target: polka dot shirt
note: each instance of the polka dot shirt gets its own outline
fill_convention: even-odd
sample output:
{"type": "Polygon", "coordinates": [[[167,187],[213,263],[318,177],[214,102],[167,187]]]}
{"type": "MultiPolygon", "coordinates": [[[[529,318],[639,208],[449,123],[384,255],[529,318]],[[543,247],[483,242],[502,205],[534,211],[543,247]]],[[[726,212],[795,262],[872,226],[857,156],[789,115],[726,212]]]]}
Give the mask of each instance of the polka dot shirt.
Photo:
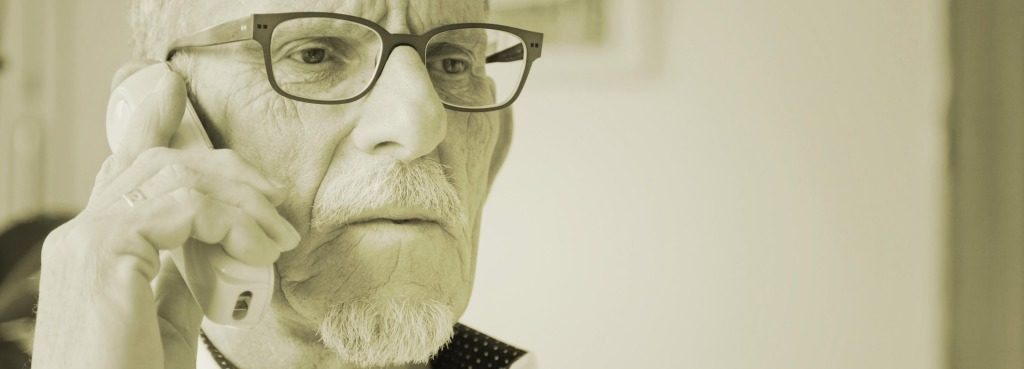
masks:
{"type": "Polygon", "coordinates": [[[431,362],[431,368],[436,369],[501,369],[512,368],[513,364],[526,355],[526,351],[504,343],[461,324],[456,324],[454,331],[454,335],[451,342],[439,352],[431,362]]]}

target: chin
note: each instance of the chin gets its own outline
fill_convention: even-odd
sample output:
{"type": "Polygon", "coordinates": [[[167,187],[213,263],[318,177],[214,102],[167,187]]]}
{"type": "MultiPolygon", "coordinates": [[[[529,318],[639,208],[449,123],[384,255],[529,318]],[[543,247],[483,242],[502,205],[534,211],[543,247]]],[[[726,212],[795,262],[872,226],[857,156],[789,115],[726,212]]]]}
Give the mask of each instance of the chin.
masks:
{"type": "Polygon", "coordinates": [[[450,306],[442,302],[426,299],[379,296],[344,302],[330,306],[321,319],[317,332],[320,341],[343,360],[361,367],[375,367],[416,363],[425,363],[451,339],[456,318],[450,306]]]}

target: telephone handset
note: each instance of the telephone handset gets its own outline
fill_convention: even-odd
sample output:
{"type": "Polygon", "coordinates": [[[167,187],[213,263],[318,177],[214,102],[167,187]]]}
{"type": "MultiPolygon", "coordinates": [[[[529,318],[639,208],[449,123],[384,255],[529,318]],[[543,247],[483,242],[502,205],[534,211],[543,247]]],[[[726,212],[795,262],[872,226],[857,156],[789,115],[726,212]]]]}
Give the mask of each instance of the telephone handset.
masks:
{"type": "MultiPolygon", "coordinates": [[[[258,322],[271,302],[274,273],[272,266],[259,267],[246,264],[228,255],[221,246],[195,244],[191,242],[180,248],[169,251],[194,298],[201,307],[207,319],[216,323],[240,327],[252,326],[258,322]]],[[[126,79],[112,92],[107,111],[107,140],[112,151],[117,151],[134,111],[152,91],[164,75],[171,71],[166,63],[160,63],[142,69],[126,79]]],[[[188,97],[186,97],[186,107],[180,126],[170,142],[170,147],[179,149],[194,150],[212,149],[212,145],[188,97]]]]}

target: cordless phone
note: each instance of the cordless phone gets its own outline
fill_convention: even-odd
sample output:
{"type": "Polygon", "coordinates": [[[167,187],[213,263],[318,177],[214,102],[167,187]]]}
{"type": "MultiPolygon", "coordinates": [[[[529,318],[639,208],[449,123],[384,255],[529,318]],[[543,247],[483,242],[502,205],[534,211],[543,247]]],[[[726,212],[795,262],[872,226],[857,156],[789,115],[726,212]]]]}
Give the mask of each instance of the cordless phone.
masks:
{"type": "MultiPolygon", "coordinates": [[[[189,241],[182,247],[170,251],[173,261],[181,273],[193,296],[202,309],[207,319],[216,323],[239,327],[252,326],[259,321],[271,302],[274,273],[272,266],[259,267],[246,264],[230,256],[219,245],[208,245],[189,241]]],[[[166,63],[159,63],[140,70],[123,81],[112,93],[108,104],[106,125],[108,144],[113,152],[117,151],[129,124],[135,108],[141,104],[170,69],[166,63]]],[[[188,97],[185,96],[186,106],[180,126],[170,142],[170,148],[188,150],[209,150],[213,147],[188,97]]]]}

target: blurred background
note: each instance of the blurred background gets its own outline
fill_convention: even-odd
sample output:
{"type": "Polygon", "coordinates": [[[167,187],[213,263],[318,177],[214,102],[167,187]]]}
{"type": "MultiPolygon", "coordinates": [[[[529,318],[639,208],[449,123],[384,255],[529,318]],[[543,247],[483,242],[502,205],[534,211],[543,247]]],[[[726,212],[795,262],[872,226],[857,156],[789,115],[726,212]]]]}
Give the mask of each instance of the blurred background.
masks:
{"type": "MultiPolygon", "coordinates": [[[[546,33],[545,56],[537,62],[517,104],[515,143],[486,207],[476,290],[463,322],[537,353],[542,368],[1024,368],[1024,3],[1018,0],[706,1],[682,0],[491,0],[495,21],[546,33]]],[[[73,212],[85,205],[95,173],[106,154],[104,119],[111,75],[130,56],[125,1],[7,0],[0,3],[0,226],[43,212],[73,212]]]]}

